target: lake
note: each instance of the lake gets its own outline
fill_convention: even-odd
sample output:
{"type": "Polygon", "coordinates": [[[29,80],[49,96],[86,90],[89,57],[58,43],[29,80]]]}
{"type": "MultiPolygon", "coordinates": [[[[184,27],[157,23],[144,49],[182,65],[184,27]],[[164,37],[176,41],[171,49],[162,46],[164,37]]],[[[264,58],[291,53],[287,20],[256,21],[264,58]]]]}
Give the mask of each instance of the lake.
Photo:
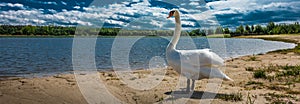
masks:
{"type": "MultiPolygon", "coordinates": [[[[33,76],[50,75],[67,72],[71,72],[73,70],[72,59],[72,52],[73,38],[0,38],[0,61],[1,59],[0,68],[0,76],[33,76]]],[[[98,38],[96,42],[95,53],[95,62],[98,70],[105,70],[112,69],[111,55],[129,56],[128,61],[131,69],[145,69],[149,68],[149,64],[154,57],[158,57],[164,60],[165,54],[165,50],[170,38],[170,37],[165,38],[157,37],[141,37],[143,38],[131,37],[111,38],[105,37],[107,38],[98,38]],[[124,50],[122,46],[131,48],[126,50],[124,50]],[[130,45],[126,43],[133,43],[130,45]],[[114,50],[112,54],[112,50],[114,50]]],[[[225,59],[233,57],[264,53],[271,51],[282,49],[294,48],[295,44],[257,39],[245,39],[227,38],[223,39],[219,38],[212,38],[208,39],[204,38],[196,38],[182,37],[177,45],[177,49],[201,49],[214,47],[211,49],[225,59]],[[220,43],[213,43],[218,42],[220,43]]],[[[120,64],[124,63],[123,60],[113,60],[120,64]]],[[[82,47],[82,51],[86,48],[82,47]]],[[[164,62],[163,66],[166,66],[164,62]]]]}

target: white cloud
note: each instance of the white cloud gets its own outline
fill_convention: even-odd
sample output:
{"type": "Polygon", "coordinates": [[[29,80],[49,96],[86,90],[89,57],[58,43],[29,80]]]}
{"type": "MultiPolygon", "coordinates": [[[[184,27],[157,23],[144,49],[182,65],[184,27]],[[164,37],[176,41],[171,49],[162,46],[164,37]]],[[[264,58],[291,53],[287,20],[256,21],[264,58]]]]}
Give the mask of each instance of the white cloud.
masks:
{"type": "Polygon", "coordinates": [[[34,0],[28,0],[34,3],[44,4],[48,4],[57,5],[57,2],[46,2],[34,0]]]}
{"type": "Polygon", "coordinates": [[[60,2],[64,5],[67,5],[67,3],[62,1],[60,2]]]}
{"type": "Polygon", "coordinates": [[[57,11],[53,9],[48,9],[49,12],[53,13],[57,13],[57,11]]]}
{"type": "Polygon", "coordinates": [[[25,9],[24,5],[23,4],[15,3],[16,4],[10,3],[0,3],[0,7],[3,6],[16,7],[17,7],[21,9],[25,9]]]}
{"type": "MultiPolygon", "coordinates": [[[[46,25],[51,24],[64,25],[68,24],[73,25],[75,24],[91,26],[101,26],[105,22],[112,25],[131,26],[131,28],[147,28],[158,27],[164,29],[174,28],[174,20],[172,19],[166,20],[169,10],[165,8],[161,7],[150,7],[150,3],[146,0],[147,1],[138,1],[138,3],[132,4],[131,7],[126,7],[131,2],[121,2],[121,4],[116,3],[107,5],[103,7],[99,7],[95,6],[86,7],[74,6],[74,10],[70,10],[64,9],[60,10],[48,9],[43,9],[25,8],[23,4],[4,3],[0,3],[0,7],[5,6],[23,8],[23,10],[9,11],[0,11],[0,24],[24,24],[22,25],[31,24],[37,24],[46,25]],[[45,13],[44,10],[48,10],[50,14],[45,13]],[[84,11],[76,10],[82,8],[84,11]]],[[[200,5],[202,0],[190,0],[190,1],[183,3],[191,8],[183,8],[184,4],[179,10],[183,12],[182,17],[182,24],[187,25],[191,27],[201,25],[206,25],[210,26],[215,25],[220,25],[219,22],[225,20],[217,20],[215,15],[238,14],[246,15],[254,11],[273,11],[282,10],[293,11],[297,14],[300,9],[300,1],[283,2],[285,1],[277,2],[259,2],[259,0],[234,0],[220,1],[210,2],[205,5],[200,5]]],[[[56,2],[47,2],[33,1],[36,2],[46,4],[56,4],[56,2]]],[[[233,23],[241,23],[239,22],[231,22],[223,25],[236,25],[233,23]]],[[[243,19],[243,17],[231,17],[234,19],[243,19]]],[[[61,1],[61,4],[66,5],[68,4],[65,2],[61,1]]],[[[191,29],[187,27],[183,29],[191,29]]]]}
{"type": "Polygon", "coordinates": [[[156,26],[160,28],[164,27],[163,26],[163,23],[159,21],[153,20],[151,20],[150,24],[154,26],[156,26]]]}
{"type": "Polygon", "coordinates": [[[125,25],[125,23],[121,21],[113,20],[106,20],[104,21],[110,24],[122,25],[120,26],[125,25]]]}
{"type": "Polygon", "coordinates": [[[199,4],[199,2],[190,2],[189,5],[196,6],[200,5],[199,4]]]}
{"type": "Polygon", "coordinates": [[[207,3],[207,6],[210,6],[215,9],[212,10],[217,13],[231,13],[242,12],[246,12],[250,9],[256,8],[257,6],[258,5],[254,2],[250,0],[230,0],[226,1],[221,1],[211,2],[207,3]]]}
{"type": "Polygon", "coordinates": [[[195,22],[187,21],[181,21],[182,25],[184,25],[193,26],[191,27],[195,26],[195,22]]]}
{"type": "Polygon", "coordinates": [[[72,8],[76,9],[80,9],[80,6],[75,6],[72,8]]]}
{"type": "Polygon", "coordinates": [[[18,7],[22,8],[23,6],[23,4],[21,4],[15,3],[17,4],[8,3],[7,5],[11,7],[18,7]]]}
{"type": "Polygon", "coordinates": [[[207,5],[213,7],[214,14],[229,14],[242,13],[246,13],[251,12],[256,10],[267,11],[285,10],[292,8],[298,8],[300,3],[299,1],[289,2],[288,1],[284,2],[274,2],[276,1],[270,2],[272,1],[267,2],[263,2],[260,0],[229,0],[225,1],[221,1],[211,2],[207,3],[207,5]],[[290,8],[288,8],[289,6],[290,8]],[[231,6],[228,6],[229,5],[231,6]],[[295,6],[296,5],[298,6],[295,6]]]}
{"type": "Polygon", "coordinates": [[[55,2],[41,2],[44,4],[50,4],[57,5],[57,3],[55,2]]]}

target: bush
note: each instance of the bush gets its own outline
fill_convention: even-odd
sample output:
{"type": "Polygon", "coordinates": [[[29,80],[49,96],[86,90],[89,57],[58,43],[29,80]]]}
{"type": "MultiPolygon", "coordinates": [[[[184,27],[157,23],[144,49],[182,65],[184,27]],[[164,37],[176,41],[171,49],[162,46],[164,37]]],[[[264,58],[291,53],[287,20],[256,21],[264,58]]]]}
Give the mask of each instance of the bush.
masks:
{"type": "Polygon", "coordinates": [[[254,73],[254,78],[266,78],[267,76],[266,77],[266,72],[265,71],[260,69],[261,70],[256,70],[254,73]]]}

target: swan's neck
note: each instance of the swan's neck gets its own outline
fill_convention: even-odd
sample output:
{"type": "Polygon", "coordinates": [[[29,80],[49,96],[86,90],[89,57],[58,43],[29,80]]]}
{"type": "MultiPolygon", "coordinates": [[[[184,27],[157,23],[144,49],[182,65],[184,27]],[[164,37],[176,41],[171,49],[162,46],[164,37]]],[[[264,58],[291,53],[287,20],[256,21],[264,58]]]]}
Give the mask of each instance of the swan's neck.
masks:
{"type": "Polygon", "coordinates": [[[175,23],[176,21],[174,35],[173,36],[170,43],[169,44],[167,48],[167,50],[175,49],[180,37],[181,31],[181,25],[180,16],[175,16],[175,23]]]}

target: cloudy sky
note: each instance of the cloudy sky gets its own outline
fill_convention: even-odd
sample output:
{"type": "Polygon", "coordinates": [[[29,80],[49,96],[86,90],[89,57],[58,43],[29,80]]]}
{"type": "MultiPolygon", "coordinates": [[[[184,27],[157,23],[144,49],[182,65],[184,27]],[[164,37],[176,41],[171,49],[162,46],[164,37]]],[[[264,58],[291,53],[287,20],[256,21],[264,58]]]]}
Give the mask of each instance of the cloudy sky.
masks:
{"type": "Polygon", "coordinates": [[[171,19],[166,19],[170,10],[174,8],[180,10],[182,23],[184,29],[205,28],[212,26],[220,26],[232,28],[242,24],[265,24],[271,21],[278,23],[293,23],[300,20],[300,0],[163,0],[87,0],[0,0],[0,24],[19,25],[50,25],[73,26],[80,25],[98,27],[115,27],[133,29],[170,29],[174,27],[174,21],[171,19]]]}

